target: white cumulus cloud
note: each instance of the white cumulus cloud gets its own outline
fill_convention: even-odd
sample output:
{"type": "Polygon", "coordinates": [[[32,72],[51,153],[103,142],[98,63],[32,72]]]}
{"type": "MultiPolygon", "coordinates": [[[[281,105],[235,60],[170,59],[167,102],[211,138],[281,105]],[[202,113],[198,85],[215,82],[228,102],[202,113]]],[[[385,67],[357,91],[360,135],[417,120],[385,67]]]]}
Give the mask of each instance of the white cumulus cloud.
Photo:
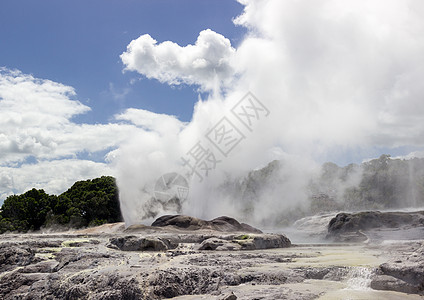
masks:
{"type": "Polygon", "coordinates": [[[28,74],[24,74],[20,71],[1,68],[0,73],[0,201],[6,196],[13,193],[21,193],[32,187],[45,188],[47,192],[60,193],[69,187],[75,180],[91,178],[112,173],[110,167],[104,163],[99,163],[84,159],[77,159],[78,156],[84,154],[89,156],[98,152],[104,153],[115,149],[138,129],[132,124],[113,123],[105,124],[78,124],[72,121],[73,116],[91,111],[89,107],[74,99],[76,93],[72,87],[45,79],[40,79],[28,74]]]}
{"type": "Polygon", "coordinates": [[[24,164],[18,168],[8,167],[0,167],[0,200],[5,198],[9,195],[16,193],[21,193],[33,188],[44,189],[46,193],[53,194],[59,194],[65,191],[72,186],[75,181],[91,179],[101,176],[114,175],[114,171],[108,164],[95,162],[87,160],[69,159],[44,161],[34,164],[24,164]]]}
{"type": "Polygon", "coordinates": [[[202,89],[211,90],[229,84],[235,72],[232,65],[235,50],[228,39],[221,35],[209,29],[201,31],[194,45],[181,46],[171,41],[166,41],[158,44],[149,34],[145,34],[134,40],[127,47],[127,51],[120,56],[125,66],[125,70],[135,71],[149,78],[153,78],[165,83],[173,85],[186,84],[192,84],[199,85],[202,89]]]}

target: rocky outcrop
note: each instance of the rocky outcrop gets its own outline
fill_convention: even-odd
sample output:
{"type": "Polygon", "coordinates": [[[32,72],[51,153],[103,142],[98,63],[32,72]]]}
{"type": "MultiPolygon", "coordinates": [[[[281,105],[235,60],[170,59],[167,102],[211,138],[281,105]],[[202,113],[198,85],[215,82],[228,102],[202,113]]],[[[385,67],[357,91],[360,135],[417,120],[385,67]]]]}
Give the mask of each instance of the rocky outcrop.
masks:
{"type": "Polygon", "coordinates": [[[371,230],[380,229],[385,229],[408,230],[412,228],[424,228],[424,211],[416,212],[391,212],[365,211],[367,212],[351,213],[339,213],[329,222],[327,238],[333,239],[337,241],[348,242],[357,242],[364,241],[368,239],[366,232],[371,230]]]}
{"type": "Polygon", "coordinates": [[[191,230],[212,230],[224,232],[236,232],[257,233],[261,233],[261,231],[249,225],[244,223],[240,223],[233,218],[224,216],[216,218],[210,221],[203,220],[195,217],[180,215],[166,215],[157,219],[153,222],[151,226],[156,227],[163,227],[172,226],[180,229],[191,230]]]}
{"type": "Polygon", "coordinates": [[[125,236],[124,237],[112,238],[108,241],[111,242],[107,245],[109,248],[113,248],[125,251],[163,251],[176,248],[178,246],[169,239],[149,237],[125,236]]]}
{"type": "Polygon", "coordinates": [[[110,238],[107,247],[124,251],[164,251],[177,248],[181,244],[188,244],[195,249],[202,250],[230,251],[243,250],[253,250],[279,248],[284,248],[292,246],[290,241],[284,234],[250,234],[238,235],[230,234],[220,235],[218,231],[216,234],[210,234],[206,235],[200,234],[173,234],[171,235],[165,234],[159,237],[149,236],[127,236],[110,238]]]}
{"type": "Polygon", "coordinates": [[[260,235],[248,235],[246,239],[245,236],[238,237],[235,239],[236,243],[240,244],[242,249],[245,250],[272,249],[270,248],[283,248],[290,247],[291,243],[289,239],[284,235],[280,234],[264,234],[260,235]]]}
{"type": "Polygon", "coordinates": [[[210,238],[205,240],[199,245],[198,250],[209,250],[224,251],[241,250],[241,245],[233,241],[230,241],[217,238],[210,238]]]}
{"type": "Polygon", "coordinates": [[[424,295],[424,245],[421,245],[420,247],[411,253],[406,255],[403,257],[399,257],[388,262],[380,265],[375,276],[371,282],[371,286],[373,289],[398,291],[406,293],[412,293],[424,295]]]}
{"type": "Polygon", "coordinates": [[[289,239],[285,236],[280,234],[262,234],[258,235],[257,234],[253,235],[248,235],[234,236],[232,240],[226,240],[218,238],[210,238],[203,241],[200,245],[198,249],[201,250],[214,250],[221,251],[242,250],[257,250],[262,249],[283,248],[290,247],[291,243],[289,239]]]}
{"type": "Polygon", "coordinates": [[[29,246],[23,247],[19,247],[15,245],[11,245],[6,243],[0,246],[0,272],[7,271],[17,266],[25,266],[35,262],[39,261],[39,259],[35,257],[35,253],[29,246]]]}

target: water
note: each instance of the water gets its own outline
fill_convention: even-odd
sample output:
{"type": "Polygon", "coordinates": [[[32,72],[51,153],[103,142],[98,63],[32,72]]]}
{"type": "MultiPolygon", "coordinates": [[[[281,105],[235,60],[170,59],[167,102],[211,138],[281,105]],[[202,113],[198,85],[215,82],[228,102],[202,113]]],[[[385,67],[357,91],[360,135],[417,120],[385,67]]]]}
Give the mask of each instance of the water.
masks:
{"type": "Polygon", "coordinates": [[[368,267],[351,267],[347,277],[347,285],[346,290],[369,290],[373,273],[373,269],[372,269],[368,267]]]}

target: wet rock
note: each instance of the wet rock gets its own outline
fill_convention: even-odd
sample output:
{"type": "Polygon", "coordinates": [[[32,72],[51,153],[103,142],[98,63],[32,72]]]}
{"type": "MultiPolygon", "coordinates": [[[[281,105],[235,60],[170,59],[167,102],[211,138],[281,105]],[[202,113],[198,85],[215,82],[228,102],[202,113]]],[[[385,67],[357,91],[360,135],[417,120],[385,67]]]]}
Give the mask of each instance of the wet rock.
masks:
{"type": "Polygon", "coordinates": [[[415,293],[424,294],[424,265],[422,262],[418,264],[387,263],[380,265],[378,272],[381,275],[376,277],[372,282],[373,288],[378,289],[387,290],[391,290],[409,293],[415,293]]]}
{"type": "Polygon", "coordinates": [[[412,293],[416,294],[420,292],[419,291],[418,287],[410,284],[404,281],[394,277],[386,275],[377,275],[372,279],[370,287],[373,289],[378,290],[387,290],[400,292],[407,293],[412,293]]]}
{"type": "Polygon", "coordinates": [[[390,246],[389,253],[392,257],[392,259],[380,265],[374,278],[371,283],[371,288],[382,290],[389,290],[408,293],[414,293],[424,295],[424,265],[423,261],[424,253],[424,242],[414,242],[412,243],[405,243],[394,246],[390,246]],[[397,252],[396,256],[392,255],[397,252]]]}

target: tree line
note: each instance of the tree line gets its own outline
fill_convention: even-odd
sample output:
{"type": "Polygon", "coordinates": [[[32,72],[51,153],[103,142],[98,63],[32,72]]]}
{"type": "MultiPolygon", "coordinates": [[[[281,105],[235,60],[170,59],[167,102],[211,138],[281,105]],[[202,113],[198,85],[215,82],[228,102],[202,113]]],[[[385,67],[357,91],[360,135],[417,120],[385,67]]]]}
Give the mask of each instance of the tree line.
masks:
{"type": "Polygon", "coordinates": [[[100,225],[106,223],[118,222],[122,220],[120,209],[119,196],[115,178],[110,176],[104,176],[95,179],[75,182],[73,186],[63,193],[59,195],[49,195],[42,189],[33,189],[19,195],[12,195],[6,198],[0,210],[0,233],[17,231],[24,232],[38,230],[42,228],[77,228],[100,225]]]}

